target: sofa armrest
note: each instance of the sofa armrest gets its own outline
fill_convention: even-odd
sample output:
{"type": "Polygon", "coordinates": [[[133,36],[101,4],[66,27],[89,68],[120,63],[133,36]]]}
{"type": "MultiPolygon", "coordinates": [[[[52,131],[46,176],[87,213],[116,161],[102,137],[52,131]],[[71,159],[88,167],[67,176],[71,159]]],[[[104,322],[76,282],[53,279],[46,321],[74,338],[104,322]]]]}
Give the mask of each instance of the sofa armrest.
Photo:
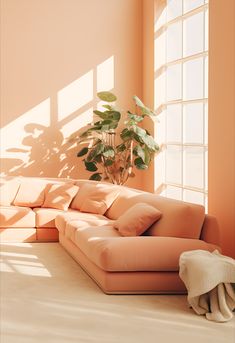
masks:
{"type": "Polygon", "coordinates": [[[213,244],[219,247],[220,247],[220,231],[217,219],[214,216],[210,215],[205,215],[205,218],[202,229],[200,239],[205,241],[205,242],[213,244]]]}

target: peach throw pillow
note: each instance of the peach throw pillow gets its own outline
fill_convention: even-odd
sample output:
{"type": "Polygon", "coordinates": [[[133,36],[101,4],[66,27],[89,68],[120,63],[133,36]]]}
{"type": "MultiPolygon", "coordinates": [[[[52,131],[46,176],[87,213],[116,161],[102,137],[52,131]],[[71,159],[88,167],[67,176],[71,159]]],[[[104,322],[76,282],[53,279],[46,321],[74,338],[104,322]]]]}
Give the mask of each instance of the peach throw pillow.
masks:
{"type": "Polygon", "coordinates": [[[11,179],[13,180],[8,180],[4,182],[4,183],[0,181],[0,205],[5,206],[9,206],[13,203],[17,193],[20,185],[20,181],[16,179],[11,179]]]}
{"type": "Polygon", "coordinates": [[[45,182],[43,182],[39,180],[35,180],[29,181],[31,180],[26,180],[21,182],[18,192],[15,198],[13,203],[15,206],[32,207],[39,207],[43,204],[45,195],[45,190],[46,186],[45,182]]]}
{"type": "Polygon", "coordinates": [[[123,236],[136,236],[140,235],[146,231],[151,225],[161,217],[161,212],[157,209],[145,203],[137,203],[130,208],[114,222],[114,226],[119,232],[123,236]]]}
{"type": "Polygon", "coordinates": [[[120,190],[116,187],[111,185],[98,184],[94,185],[88,184],[84,184],[81,188],[72,203],[71,208],[81,210],[79,211],[103,215],[112,204],[119,194],[120,190]]]}
{"type": "Polygon", "coordinates": [[[48,185],[47,192],[46,190],[45,200],[42,206],[42,207],[59,209],[62,210],[67,210],[73,198],[74,198],[78,191],[79,187],[74,185],[71,183],[66,183],[64,184],[56,184],[48,185]]]}

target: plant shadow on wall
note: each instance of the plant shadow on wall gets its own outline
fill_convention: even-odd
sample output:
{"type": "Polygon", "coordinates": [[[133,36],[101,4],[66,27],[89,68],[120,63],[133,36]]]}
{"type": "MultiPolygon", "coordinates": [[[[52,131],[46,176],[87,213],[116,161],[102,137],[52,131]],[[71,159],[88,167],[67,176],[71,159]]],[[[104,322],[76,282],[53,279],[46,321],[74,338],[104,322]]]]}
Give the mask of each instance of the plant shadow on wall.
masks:
{"type": "MultiPolygon", "coordinates": [[[[135,103],[135,113],[128,111],[124,123],[126,127],[118,134],[118,127],[121,117],[121,112],[112,103],[117,100],[115,94],[105,91],[97,93],[100,100],[106,102],[101,106],[105,109],[103,111],[95,110],[94,113],[100,119],[94,123],[78,137],[78,144],[87,144],[77,154],[78,157],[86,156],[83,160],[86,170],[93,172],[90,179],[99,181],[103,179],[111,182],[115,184],[123,185],[127,181],[129,177],[134,177],[133,167],[142,170],[147,170],[154,155],[160,148],[148,131],[139,126],[146,116],[155,116],[155,113],[143,104],[141,100],[136,96],[132,97],[135,103]]],[[[73,136],[70,141],[77,139],[73,136]]]]}
{"type": "Polygon", "coordinates": [[[50,127],[35,123],[25,124],[24,129],[26,134],[21,143],[27,148],[23,149],[14,148],[8,149],[8,153],[20,153],[27,154],[28,158],[26,163],[22,160],[7,160],[5,161],[2,159],[1,171],[6,175],[26,175],[30,176],[35,175],[35,167],[39,168],[37,175],[39,176],[54,177],[56,169],[59,177],[74,177],[78,172],[77,166],[74,162],[73,156],[76,156],[77,150],[77,146],[65,139],[58,125],[48,126],[50,127]],[[12,162],[12,164],[8,162],[12,162]]]}

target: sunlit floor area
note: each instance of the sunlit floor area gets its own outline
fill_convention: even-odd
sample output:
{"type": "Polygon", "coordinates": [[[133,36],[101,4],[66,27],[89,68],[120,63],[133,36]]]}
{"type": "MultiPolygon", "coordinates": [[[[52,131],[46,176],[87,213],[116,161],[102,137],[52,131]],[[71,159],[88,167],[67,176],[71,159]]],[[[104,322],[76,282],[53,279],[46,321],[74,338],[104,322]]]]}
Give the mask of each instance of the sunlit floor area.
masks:
{"type": "Polygon", "coordinates": [[[90,278],[64,250],[58,243],[25,243],[23,244],[1,244],[1,251],[2,258],[1,269],[1,343],[73,343],[93,342],[104,343],[121,342],[125,343],[148,342],[158,342],[223,343],[235,343],[235,319],[227,323],[219,324],[207,321],[204,317],[197,316],[187,305],[186,296],[145,295],[105,295],[90,278]]]}

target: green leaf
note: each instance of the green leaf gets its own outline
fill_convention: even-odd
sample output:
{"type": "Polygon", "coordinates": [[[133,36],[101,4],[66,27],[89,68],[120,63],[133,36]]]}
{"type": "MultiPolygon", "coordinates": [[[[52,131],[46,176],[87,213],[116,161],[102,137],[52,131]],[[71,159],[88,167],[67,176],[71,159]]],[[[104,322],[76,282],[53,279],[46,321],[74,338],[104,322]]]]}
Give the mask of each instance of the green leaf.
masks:
{"type": "Polygon", "coordinates": [[[136,146],[135,147],[133,151],[134,155],[139,156],[144,162],[145,160],[145,151],[141,148],[142,147],[138,145],[136,146]]]}
{"type": "Polygon", "coordinates": [[[141,107],[145,107],[145,106],[141,100],[135,95],[134,94],[133,98],[137,106],[141,107]]]}
{"type": "Polygon", "coordinates": [[[113,120],[119,121],[121,117],[121,116],[120,112],[116,111],[106,111],[105,113],[107,114],[107,118],[113,120]]]}
{"type": "Polygon", "coordinates": [[[112,109],[114,108],[110,105],[105,104],[101,106],[109,110],[110,111],[114,110],[112,109]]]}
{"type": "Polygon", "coordinates": [[[92,175],[91,175],[89,179],[91,180],[100,181],[102,180],[102,177],[100,173],[96,173],[92,175]]]}
{"type": "Polygon", "coordinates": [[[104,164],[106,167],[111,166],[114,162],[114,160],[108,159],[107,159],[104,164]]]}
{"type": "Polygon", "coordinates": [[[96,148],[91,149],[86,159],[87,162],[90,162],[94,160],[97,156],[98,155],[102,153],[104,149],[104,145],[101,143],[98,144],[94,147],[96,148]]]}
{"type": "Polygon", "coordinates": [[[151,153],[147,147],[146,145],[144,148],[145,156],[144,161],[146,165],[150,165],[149,164],[151,160],[151,153]]]}
{"type": "Polygon", "coordinates": [[[131,140],[133,137],[133,133],[135,133],[131,130],[125,129],[121,132],[120,136],[123,141],[131,140]]]}
{"type": "Polygon", "coordinates": [[[144,143],[142,139],[135,133],[134,132],[133,137],[137,143],[142,144],[144,143]]]}
{"type": "Polygon", "coordinates": [[[83,156],[88,153],[88,149],[89,150],[87,147],[82,148],[77,154],[77,157],[79,157],[83,156]]]}
{"type": "Polygon", "coordinates": [[[135,126],[134,128],[133,126],[133,131],[139,136],[142,138],[146,135],[146,130],[143,129],[137,126],[135,126]]]}
{"type": "Polygon", "coordinates": [[[141,110],[143,114],[143,115],[154,116],[156,115],[152,110],[145,106],[141,100],[136,96],[133,97],[133,98],[136,104],[141,110]]]}
{"type": "Polygon", "coordinates": [[[103,162],[102,161],[102,156],[103,155],[100,154],[96,155],[96,156],[93,161],[99,163],[103,162]]]}
{"type": "Polygon", "coordinates": [[[158,145],[153,138],[153,137],[146,134],[146,135],[142,137],[142,139],[144,143],[150,150],[155,152],[159,150],[159,146],[158,145]]]}
{"type": "Polygon", "coordinates": [[[125,143],[121,143],[123,144],[119,144],[116,148],[117,152],[122,152],[126,150],[126,146],[125,143]]]}
{"type": "Polygon", "coordinates": [[[137,123],[141,122],[142,120],[143,122],[144,117],[139,115],[134,114],[129,111],[128,112],[128,116],[129,118],[137,123]]]}
{"type": "Polygon", "coordinates": [[[93,162],[89,162],[85,161],[84,163],[85,163],[86,170],[93,172],[93,171],[97,171],[98,168],[97,167],[95,163],[93,162]]]}
{"type": "Polygon", "coordinates": [[[139,157],[135,159],[134,162],[135,165],[137,169],[144,170],[145,170],[149,167],[143,162],[143,160],[139,157]]]}
{"type": "Polygon", "coordinates": [[[105,112],[97,111],[99,110],[94,110],[93,113],[94,113],[98,116],[103,119],[106,119],[107,117],[106,113],[105,112]]]}
{"type": "Polygon", "coordinates": [[[97,95],[101,100],[108,102],[112,102],[117,100],[117,98],[113,93],[106,91],[101,91],[103,92],[98,92],[97,95]]]}
{"type": "Polygon", "coordinates": [[[114,147],[108,146],[106,147],[105,148],[103,153],[102,153],[104,157],[108,158],[112,157],[111,158],[115,156],[115,152],[113,148],[114,147]]]}

